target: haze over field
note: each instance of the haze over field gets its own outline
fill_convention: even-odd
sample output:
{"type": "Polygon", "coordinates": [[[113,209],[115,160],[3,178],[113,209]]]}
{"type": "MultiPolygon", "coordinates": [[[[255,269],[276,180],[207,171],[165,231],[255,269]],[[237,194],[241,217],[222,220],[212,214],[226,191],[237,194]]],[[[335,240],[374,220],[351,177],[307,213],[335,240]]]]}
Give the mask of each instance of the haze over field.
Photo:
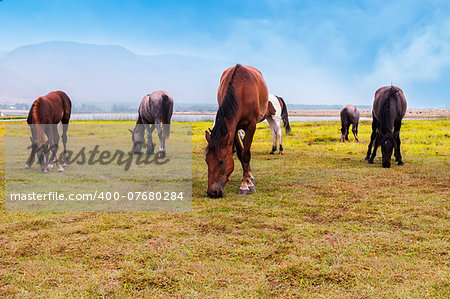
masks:
{"type": "Polygon", "coordinates": [[[216,92],[222,71],[236,63],[255,66],[261,70],[271,92],[281,95],[290,104],[324,105],[351,103],[359,105],[371,105],[375,90],[380,86],[393,84],[401,87],[405,91],[410,107],[448,107],[450,88],[450,2],[441,0],[429,2],[404,0],[387,3],[368,1],[356,1],[344,4],[338,1],[227,1],[223,3],[198,1],[166,1],[159,3],[144,1],[113,2],[107,1],[43,1],[5,0],[0,2],[0,28],[7,28],[0,32],[0,102],[30,102],[40,95],[56,89],[63,89],[78,103],[108,103],[135,104],[147,93],[157,89],[168,89],[177,102],[216,105],[216,92]]]}

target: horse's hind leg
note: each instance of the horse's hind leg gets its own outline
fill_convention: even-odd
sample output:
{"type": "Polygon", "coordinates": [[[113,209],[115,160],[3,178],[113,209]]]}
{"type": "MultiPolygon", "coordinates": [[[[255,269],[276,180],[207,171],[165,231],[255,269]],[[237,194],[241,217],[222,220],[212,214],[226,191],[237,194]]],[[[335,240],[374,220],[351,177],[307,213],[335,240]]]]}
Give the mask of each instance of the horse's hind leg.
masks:
{"type": "Polygon", "coordinates": [[[283,151],[282,140],[282,132],[280,122],[282,121],[278,118],[275,119],[275,124],[276,134],[278,138],[279,146],[279,155],[282,155],[283,151]]]}
{"type": "Polygon", "coordinates": [[[401,126],[401,119],[400,121],[396,121],[394,124],[394,130],[393,135],[396,141],[396,147],[394,152],[395,160],[396,161],[398,162],[398,165],[403,166],[404,164],[402,160],[402,158],[400,150],[401,141],[400,140],[399,134],[401,126]]]}
{"type": "Polygon", "coordinates": [[[357,142],[359,142],[359,140],[357,136],[358,130],[358,123],[354,123],[352,126],[352,132],[357,142]]]}
{"type": "Polygon", "coordinates": [[[268,115],[267,120],[272,131],[273,139],[273,144],[272,149],[270,153],[270,154],[274,154],[277,148],[277,139],[276,124],[275,120],[270,116],[269,117],[268,115]]]}
{"type": "Polygon", "coordinates": [[[67,136],[68,124],[69,126],[68,121],[62,121],[62,126],[63,128],[61,137],[63,145],[63,162],[62,160],[63,165],[61,166],[65,167],[68,167],[67,160],[67,150],[66,146],[67,142],[67,136]]]}
{"type": "Polygon", "coordinates": [[[346,131],[345,140],[347,140],[348,142],[349,138],[348,140],[350,125],[352,124],[348,123],[346,127],[346,131]]]}
{"type": "Polygon", "coordinates": [[[155,124],[158,132],[158,135],[160,143],[160,149],[159,154],[160,158],[165,158],[165,140],[161,124],[162,123],[158,122],[155,124]]]}
{"type": "Polygon", "coordinates": [[[372,131],[370,143],[369,142],[367,154],[365,160],[369,163],[373,163],[373,161],[371,162],[369,162],[370,160],[371,151],[374,140],[375,141],[377,134],[377,122],[375,118],[373,118],[372,127],[372,131]]]}

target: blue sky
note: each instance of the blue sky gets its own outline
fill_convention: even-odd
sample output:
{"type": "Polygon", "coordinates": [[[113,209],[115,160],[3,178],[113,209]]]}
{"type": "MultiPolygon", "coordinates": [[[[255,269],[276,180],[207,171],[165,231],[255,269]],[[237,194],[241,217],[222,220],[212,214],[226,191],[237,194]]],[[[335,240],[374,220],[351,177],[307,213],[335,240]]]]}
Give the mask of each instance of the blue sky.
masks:
{"type": "Polygon", "coordinates": [[[101,44],[120,45],[138,54],[175,53],[256,66],[262,70],[271,91],[291,97],[289,102],[308,104],[343,104],[348,101],[357,104],[371,104],[374,91],[380,86],[393,84],[402,87],[412,107],[449,107],[450,98],[450,1],[291,1],[287,0],[245,1],[109,1],[2,0],[0,4],[0,50],[11,50],[22,45],[59,40],[101,44]]]}

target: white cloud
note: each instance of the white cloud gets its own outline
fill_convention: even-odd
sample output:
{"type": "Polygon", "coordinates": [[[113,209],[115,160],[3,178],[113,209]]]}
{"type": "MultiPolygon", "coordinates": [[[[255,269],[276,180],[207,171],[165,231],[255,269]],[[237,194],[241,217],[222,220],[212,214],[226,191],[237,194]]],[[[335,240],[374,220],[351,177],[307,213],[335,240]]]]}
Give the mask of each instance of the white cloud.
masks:
{"type": "Polygon", "coordinates": [[[388,84],[393,81],[396,84],[410,84],[422,81],[434,81],[438,80],[443,72],[450,67],[450,17],[445,20],[425,27],[411,35],[406,39],[387,48],[380,50],[375,63],[374,71],[364,79],[365,84],[372,85],[388,84]]]}

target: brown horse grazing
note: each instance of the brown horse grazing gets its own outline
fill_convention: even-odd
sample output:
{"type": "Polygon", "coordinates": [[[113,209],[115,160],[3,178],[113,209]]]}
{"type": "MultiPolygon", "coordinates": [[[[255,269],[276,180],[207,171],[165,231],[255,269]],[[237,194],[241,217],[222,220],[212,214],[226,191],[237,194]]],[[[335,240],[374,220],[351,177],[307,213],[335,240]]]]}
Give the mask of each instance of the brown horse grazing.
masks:
{"type": "Polygon", "coordinates": [[[215,124],[211,132],[206,131],[205,136],[208,143],[206,150],[206,162],[208,166],[208,181],[207,196],[216,198],[223,196],[223,189],[234,169],[234,161],[232,155],[234,145],[236,149],[237,155],[242,164],[243,172],[242,183],[238,193],[247,195],[251,192],[255,191],[254,179],[251,173],[250,162],[251,155],[250,150],[257,123],[265,117],[268,104],[268,90],[266,84],[260,71],[250,66],[242,66],[238,64],[226,70],[222,75],[217,96],[219,107],[218,111],[216,115],[215,124]],[[243,130],[245,134],[242,147],[239,138],[238,130],[243,130]]]}
{"type": "Polygon", "coordinates": [[[48,163],[55,161],[59,171],[61,172],[65,170],[60,164],[56,154],[58,149],[59,139],[59,135],[57,125],[61,122],[63,126],[62,136],[61,136],[64,148],[64,162],[63,166],[67,168],[66,159],[66,154],[67,132],[71,111],[71,102],[68,96],[63,91],[54,91],[40,97],[33,102],[27,120],[31,131],[32,137],[30,138],[32,143],[30,156],[27,161],[25,168],[30,168],[34,161],[36,155],[38,158],[42,172],[48,172],[49,168],[54,166],[48,163]],[[47,158],[50,150],[52,153],[50,159],[47,158]]]}
{"type": "Polygon", "coordinates": [[[342,108],[340,112],[341,124],[341,141],[344,142],[349,139],[348,138],[350,125],[352,125],[352,132],[357,142],[359,142],[359,140],[357,136],[358,131],[358,127],[360,116],[360,114],[356,106],[349,104],[347,104],[342,108]]]}
{"type": "Polygon", "coordinates": [[[367,163],[372,164],[376,154],[377,147],[381,144],[382,158],[382,166],[386,168],[390,168],[393,149],[395,149],[394,153],[395,159],[398,163],[398,165],[404,165],[400,151],[400,143],[401,145],[399,134],[401,126],[401,122],[406,113],[407,105],[406,99],[401,89],[394,86],[381,87],[376,91],[373,105],[372,114],[373,118],[371,139],[368,148],[366,159],[367,163]],[[371,157],[371,148],[374,141],[375,143],[371,157]]]}

